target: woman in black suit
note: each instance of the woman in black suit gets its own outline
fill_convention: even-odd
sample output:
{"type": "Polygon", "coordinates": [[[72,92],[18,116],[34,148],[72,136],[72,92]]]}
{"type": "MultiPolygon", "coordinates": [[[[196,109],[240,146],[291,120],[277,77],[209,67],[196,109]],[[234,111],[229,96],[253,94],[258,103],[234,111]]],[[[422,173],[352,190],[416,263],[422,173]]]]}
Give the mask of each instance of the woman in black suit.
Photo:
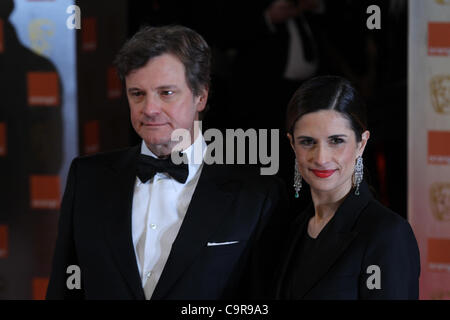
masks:
{"type": "MultiPolygon", "coordinates": [[[[287,118],[287,135],[296,156],[294,184],[295,196],[299,198],[302,185],[305,181],[310,187],[312,203],[290,223],[290,227],[279,255],[267,257],[268,250],[264,250],[265,258],[260,254],[259,265],[271,265],[265,262],[275,259],[278,265],[274,273],[276,278],[271,284],[265,298],[288,299],[417,299],[420,264],[418,246],[412,230],[407,221],[375,200],[363,178],[363,163],[362,156],[370,134],[367,129],[364,104],[356,91],[346,79],[333,76],[323,76],[306,81],[296,92],[288,105],[287,118]]],[[[258,283],[267,283],[266,278],[258,283]]]]}

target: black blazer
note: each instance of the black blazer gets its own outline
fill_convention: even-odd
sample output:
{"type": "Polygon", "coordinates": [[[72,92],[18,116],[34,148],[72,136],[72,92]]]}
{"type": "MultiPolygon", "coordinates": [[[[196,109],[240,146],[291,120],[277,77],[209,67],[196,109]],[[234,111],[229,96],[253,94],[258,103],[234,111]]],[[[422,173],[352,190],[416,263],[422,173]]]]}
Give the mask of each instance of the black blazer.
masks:
{"type": "MultiPolygon", "coordinates": [[[[63,200],[52,270],[47,293],[47,299],[83,298],[88,299],[145,299],[132,242],[131,213],[135,174],[135,159],[140,151],[140,146],[93,156],[76,158],[72,163],[63,200]],[[77,265],[81,268],[82,289],[67,290],[66,281],[69,276],[66,272],[68,265],[77,265]]],[[[247,257],[267,220],[276,209],[283,194],[283,186],[276,178],[256,175],[236,166],[205,164],[187,212],[158,283],[151,299],[216,299],[233,297],[236,293],[247,257]],[[240,241],[236,244],[208,247],[207,242],[223,242],[240,241]]]]}
{"type": "MultiPolygon", "coordinates": [[[[318,239],[320,242],[317,251],[296,276],[302,278],[305,286],[301,288],[297,288],[292,297],[296,299],[418,299],[418,288],[420,269],[420,260],[418,246],[410,224],[397,214],[382,205],[373,198],[366,183],[364,181],[360,188],[360,195],[356,196],[353,189],[343,202],[318,239]],[[370,290],[367,285],[367,281],[374,273],[367,268],[372,265],[379,266],[380,272],[381,288],[370,290]]],[[[295,245],[305,234],[298,230],[307,230],[306,225],[315,212],[312,205],[297,217],[287,235],[279,256],[268,257],[261,254],[257,255],[261,261],[275,258],[278,262],[274,279],[268,288],[259,289],[252,295],[259,297],[283,299],[284,295],[285,284],[292,280],[289,276],[289,269],[295,258],[295,245]]]]}

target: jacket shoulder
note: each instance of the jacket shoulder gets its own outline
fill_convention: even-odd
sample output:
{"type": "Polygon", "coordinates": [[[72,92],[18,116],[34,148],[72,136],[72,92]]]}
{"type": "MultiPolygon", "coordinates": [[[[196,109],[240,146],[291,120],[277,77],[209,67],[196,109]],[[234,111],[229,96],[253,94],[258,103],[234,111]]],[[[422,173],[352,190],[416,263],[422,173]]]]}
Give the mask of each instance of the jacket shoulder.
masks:
{"type": "Polygon", "coordinates": [[[397,213],[388,208],[375,199],[371,199],[365,209],[364,209],[362,218],[366,220],[375,226],[382,227],[386,227],[390,225],[399,225],[408,224],[408,222],[401,216],[397,213]]]}
{"type": "Polygon", "coordinates": [[[98,153],[91,155],[87,155],[79,156],[73,159],[72,164],[79,166],[86,167],[108,166],[116,164],[125,163],[128,161],[132,160],[138,151],[138,146],[133,146],[106,152],[98,153]]]}
{"type": "Polygon", "coordinates": [[[416,240],[414,234],[409,222],[397,213],[386,207],[373,198],[368,204],[361,214],[359,220],[360,231],[366,234],[370,239],[377,239],[383,242],[387,242],[400,239],[416,240]]]}

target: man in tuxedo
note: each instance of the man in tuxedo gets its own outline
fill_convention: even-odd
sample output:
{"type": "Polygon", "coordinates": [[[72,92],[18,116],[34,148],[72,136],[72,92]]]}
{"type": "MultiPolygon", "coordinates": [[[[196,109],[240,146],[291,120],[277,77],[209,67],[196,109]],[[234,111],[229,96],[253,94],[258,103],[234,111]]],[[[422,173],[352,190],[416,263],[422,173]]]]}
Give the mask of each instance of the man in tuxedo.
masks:
{"type": "Polygon", "coordinates": [[[47,293],[47,299],[220,299],[237,297],[238,292],[244,292],[242,277],[249,256],[255,246],[269,217],[283,205],[284,186],[274,177],[261,175],[243,167],[216,164],[208,165],[204,160],[207,146],[201,132],[193,127],[207,103],[210,74],[210,49],[201,36],[190,29],[179,26],[147,27],[141,30],[123,46],[116,59],[116,64],[119,74],[125,82],[132,124],[137,133],[143,140],[140,145],[122,150],[91,156],[76,158],[72,163],[63,200],[52,270],[47,293]],[[171,136],[175,129],[186,129],[192,138],[185,148],[176,151],[177,142],[172,141],[171,136]],[[74,275],[66,271],[71,265],[79,266],[81,273],[81,287],[77,289],[70,285],[74,275]],[[186,161],[176,166],[171,156],[175,152],[186,161]]]}

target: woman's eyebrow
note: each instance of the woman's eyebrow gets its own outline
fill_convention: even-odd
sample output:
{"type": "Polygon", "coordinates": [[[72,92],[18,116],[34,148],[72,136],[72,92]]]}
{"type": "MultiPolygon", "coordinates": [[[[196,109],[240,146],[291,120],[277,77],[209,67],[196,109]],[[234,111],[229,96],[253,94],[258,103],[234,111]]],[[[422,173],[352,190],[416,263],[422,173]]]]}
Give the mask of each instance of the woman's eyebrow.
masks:
{"type": "Polygon", "coordinates": [[[314,138],[307,136],[298,136],[295,138],[299,140],[300,139],[314,139],[314,138]]]}

